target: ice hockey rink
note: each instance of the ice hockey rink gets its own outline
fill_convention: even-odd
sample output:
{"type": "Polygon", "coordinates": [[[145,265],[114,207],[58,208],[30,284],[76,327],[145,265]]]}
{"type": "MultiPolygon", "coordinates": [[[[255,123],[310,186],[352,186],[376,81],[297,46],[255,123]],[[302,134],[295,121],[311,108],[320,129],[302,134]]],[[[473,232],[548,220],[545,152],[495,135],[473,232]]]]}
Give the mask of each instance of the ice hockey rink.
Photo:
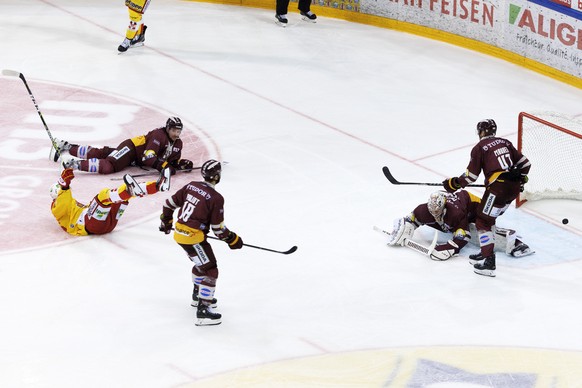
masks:
{"type": "MultiPolygon", "coordinates": [[[[180,116],[184,122],[185,156],[198,165],[210,157],[227,162],[218,189],[226,198],[225,221],[246,243],[283,251],[297,244],[298,251],[287,256],[251,248],[232,251],[221,242],[212,242],[219,261],[220,274],[216,292],[223,324],[197,328],[191,300],[190,261],[171,237],[157,231],[163,200],[198,174],[176,174],[170,192],[133,200],[113,234],[74,238],[61,231],[51,214],[48,187],[59,177],[60,167],[47,159],[50,141],[23,83],[16,77],[0,77],[0,191],[1,256],[0,261],[0,386],[5,387],[489,387],[582,387],[582,311],[582,214],[580,202],[560,200],[531,201],[518,209],[512,206],[497,225],[515,229],[537,254],[517,260],[498,252],[496,279],[475,275],[467,257],[478,249],[470,245],[449,261],[437,262],[406,248],[386,247],[386,237],[372,229],[374,225],[390,230],[393,221],[423,202],[436,187],[390,184],[380,171],[386,165],[400,181],[437,182],[465,171],[471,147],[476,143],[475,124],[486,117],[497,120],[499,135],[516,141],[518,112],[555,111],[574,116],[582,116],[582,91],[512,64],[470,50],[400,32],[321,17],[315,25],[301,21],[291,2],[288,28],[277,27],[272,10],[169,0],[154,0],[143,19],[148,26],[145,46],[117,55],[128,19],[122,0],[3,0],[0,4],[0,68],[23,72],[53,135],[74,142],[110,146],[164,124],[167,116],[180,116]]],[[[87,203],[101,188],[119,184],[120,173],[108,177],[78,173],[71,186],[77,200],[87,203]]],[[[414,238],[428,244],[433,233],[421,228],[414,238]]]]}

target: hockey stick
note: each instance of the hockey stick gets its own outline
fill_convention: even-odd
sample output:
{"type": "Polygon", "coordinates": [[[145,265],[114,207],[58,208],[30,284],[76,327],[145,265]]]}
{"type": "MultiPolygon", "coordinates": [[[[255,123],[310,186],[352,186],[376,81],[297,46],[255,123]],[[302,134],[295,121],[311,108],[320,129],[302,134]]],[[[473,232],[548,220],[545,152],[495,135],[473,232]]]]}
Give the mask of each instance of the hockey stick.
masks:
{"type": "MultiPolygon", "coordinates": [[[[253,248],[281,254],[287,255],[295,252],[298,248],[297,246],[294,246],[289,249],[285,251],[281,251],[263,247],[258,246],[245,243],[241,245],[253,248]]],[[[215,237],[207,235],[206,237],[209,239],[217,240],[224,241],[222,240],[221,240],[217,237],[215,237]]],[[[171,230],[176,230],[173,228],[171,228],[171,230]]]]}
{"type": "MultiPolygon", "coordinates": [[[[415,185],[436,186],[441,186],[444,184],[440,183],[433,183],[411,182],[401,182],[395,179],[391,173],[388,167],[384,166],[382,170],[385,176],[392,184],[397,185],[415,185]]],[[[485,185],[475,184],[471,184],[466,186],[467,187],[485,187],[485,185]]]]}
{"type": "MultiPolygon", "coordinates": [[[[150,170],[152,171],[146,170],[149,172],[138,174],[131,174],[134,178],[138,177],[151,176],[156,176],[160,174],[157,170],[150,170]]],[[[182,172],[187,173],[195,170],[199,170],[203,167],[199,166],[198,167],[194,167],[190,169],[180,170],[176,170],[176,172],[182,172]]],[[[122,178],[110,178],[110,180],[121,180],[124,178],[120,177],[122,178]]],[[[230,162],[224,161],[220,163],[225,165],[229,163],[230,162]]],[[[141,167],[139,167],[143,169],[145,168],[141,167]]]]}
{"type": "Polygon", "coordinates": [[[33,94],[23,74],[19,72],[13,70],[3,69],[2,71],[2,75],[7,76],[11,76],[18,77],[21,79],[25,86],[34,105],[41,120],[54,148],[56,151],[56,158],[60,157],[60,151],[45,121],[37,103],[33,94]]]}
{"type": "MultiPolygon", "coordinates": [[[[160,172],[156,170],[155,170],[144,173],[138,174],[131,174],[131,176],[135,178],[139,177],[150,176],[159,176],[160,172]]],[[[176,172],[190,172],[195,170],[199,170],[203,167],[193,167],[192,169],[182,170],[176,170],[176,172]]],[[[123,180],[123,177],[119,177],[115,178],[110,178],[110,180],[114,180],[115,181],[119,180],[123,180]]]]}
{"type": "MultiPolygon", "coordinates": [[[[294,246],[289,249],[285,251],[280,251],[268,248],[258,246],[249,244],[243,243],[243,246],[254,248],[271,252],[283,254],[285,255],[290,254],[295,252],[298,248],[297,246],[294,246]]],[[[207,238],[216,240],[220,240],[219,238],[210,236],[207,236],[207,238]]]]}

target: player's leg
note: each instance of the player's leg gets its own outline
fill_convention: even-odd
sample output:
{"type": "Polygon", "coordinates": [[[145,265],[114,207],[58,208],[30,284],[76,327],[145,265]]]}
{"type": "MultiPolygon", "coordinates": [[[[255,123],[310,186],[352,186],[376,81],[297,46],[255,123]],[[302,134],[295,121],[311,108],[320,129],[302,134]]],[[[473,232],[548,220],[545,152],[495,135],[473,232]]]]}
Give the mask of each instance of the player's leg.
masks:
{"type": "Polygon", "coordinates": [[[118,50],[120,52],[125,52],[128,48],[141,46],[145,40],[145,32],[148,27],[143,24],[142,17],[149,5],[150,0],[132,0],[124,2],[128,8],[129,22],[124,41],[119,45],[118,50]]]}
{"type": "MultiPolygon", "coordinates": [[[[218,274],[217,261],[211,246],[208,242],[204,240],[199,243],[191,245],[187,244],[180,244],[194,265],[192,269],[192,274],[194,285],[194,290],[197,291],[197,326],[212,325],[216,325],[221,323],[221,314],[217,313],[213,310],[213,305],[217,305],[214,296],[218,274]]],[[[192,303],[194,305],[194,298],[192,303]]]]}
{"type": "Polygon", "coordinates": [[[317,17],[314,13],[310,11],[311,0],[299,0],[298,3],[298,8],[302,17],[303,20],[308,21],[315,23],[317,18],[317,17]]]}

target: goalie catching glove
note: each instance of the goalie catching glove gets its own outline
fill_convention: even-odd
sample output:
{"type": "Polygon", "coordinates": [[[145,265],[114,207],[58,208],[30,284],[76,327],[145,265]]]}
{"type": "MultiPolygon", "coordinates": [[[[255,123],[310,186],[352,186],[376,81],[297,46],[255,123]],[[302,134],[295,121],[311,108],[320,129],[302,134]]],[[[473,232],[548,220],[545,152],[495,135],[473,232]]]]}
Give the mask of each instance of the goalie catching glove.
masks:
{"type": "Polygon", "coordinates": [[[227,243],[230,249],[238,249],[242,248],[243,244],[243,242],[241,238],[235,233],[231,231],[230,231],[227,237],[221,240],[227,243]]]}

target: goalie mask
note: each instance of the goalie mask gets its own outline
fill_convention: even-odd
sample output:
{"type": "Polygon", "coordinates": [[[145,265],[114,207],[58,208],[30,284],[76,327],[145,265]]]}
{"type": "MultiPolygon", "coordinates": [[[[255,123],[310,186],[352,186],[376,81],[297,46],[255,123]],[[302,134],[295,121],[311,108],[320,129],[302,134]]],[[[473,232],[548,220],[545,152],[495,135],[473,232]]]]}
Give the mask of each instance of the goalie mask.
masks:
{"type": "Polygon", "coordinates": [[[492,119],[485,119],[477,123],[477,127],[476,130],[479,137],[482,138],[488,136],[495,136],[496,134],[497,126],[494,120],[492,119]]]}
{"type": "Polygon", "coordinates": [[[212,159],[205,162],[204,163],[201,168],[201,174],[205,181],[209,182],[214,184],[219,183],[221,176],[221,163],[212,159]]]}
{"type": "Polygon", "coordinates": [[[445,206],[446,204],[446,196],[444,192],[438,191],[431,194],[427,203],[428,211],[435,219],[439,224],[442,223],[446,212],[445,206]]]}

